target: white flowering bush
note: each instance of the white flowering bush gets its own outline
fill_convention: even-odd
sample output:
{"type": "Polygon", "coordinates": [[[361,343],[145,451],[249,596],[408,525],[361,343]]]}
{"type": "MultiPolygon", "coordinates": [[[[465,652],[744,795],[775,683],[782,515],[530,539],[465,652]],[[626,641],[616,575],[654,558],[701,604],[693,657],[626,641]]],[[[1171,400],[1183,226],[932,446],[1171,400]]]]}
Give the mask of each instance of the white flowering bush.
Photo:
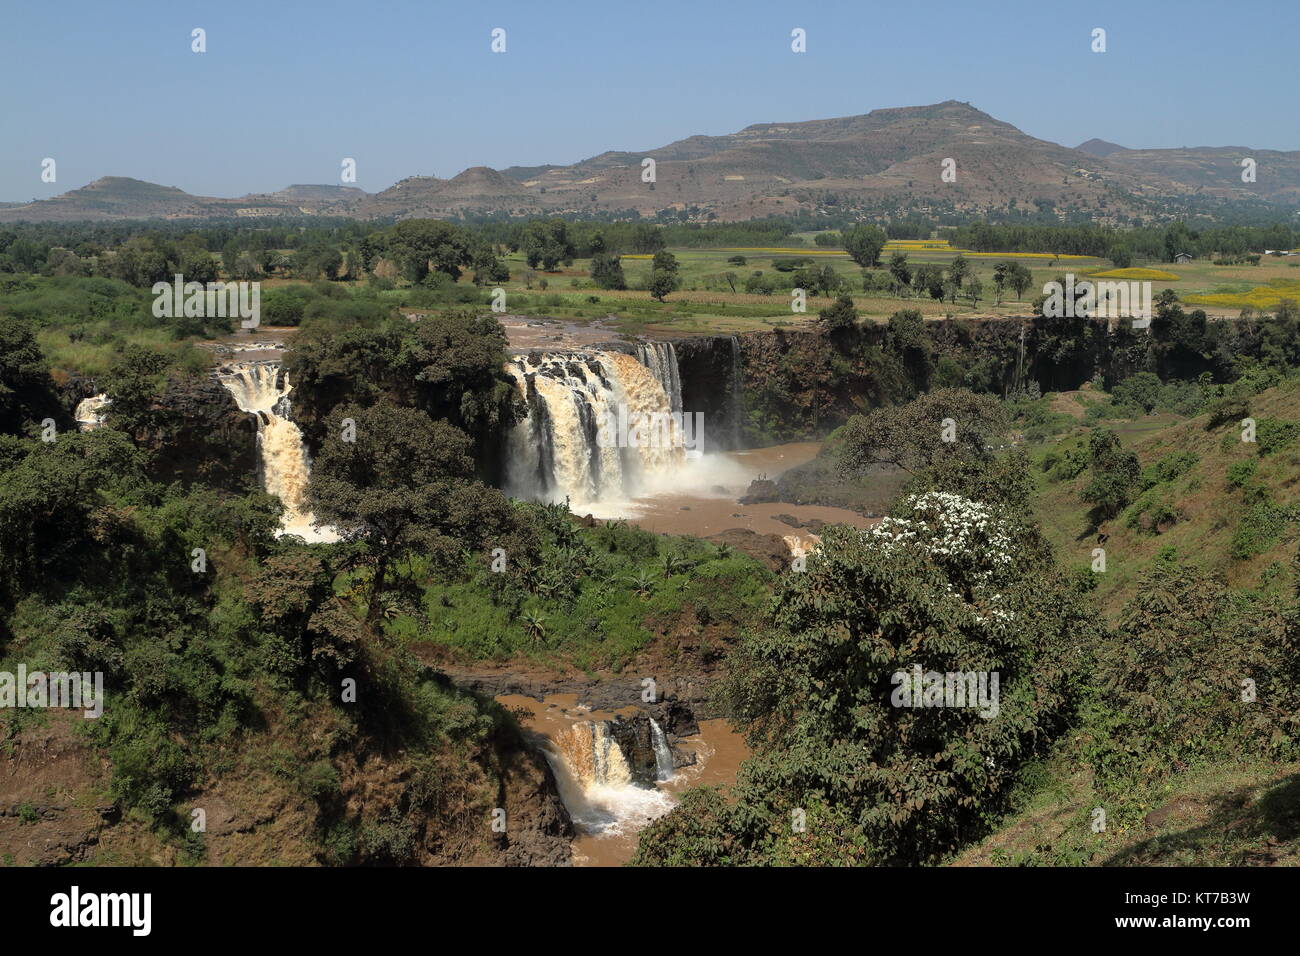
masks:
{"type": "Polygon", "coordinates": [[[991,506],[942,491],[930,491],[909,496],[902,501],[900,516],[887,516],[877,525],[862,532],[864,541],[888,554],[906,548],[919,548],[950,575],[948,590],[953,597],[968,603],[977,621],[1011,621],[1013,617],[998,584],[1012,576],[1014,563],[1012,532],[991,506]]]}

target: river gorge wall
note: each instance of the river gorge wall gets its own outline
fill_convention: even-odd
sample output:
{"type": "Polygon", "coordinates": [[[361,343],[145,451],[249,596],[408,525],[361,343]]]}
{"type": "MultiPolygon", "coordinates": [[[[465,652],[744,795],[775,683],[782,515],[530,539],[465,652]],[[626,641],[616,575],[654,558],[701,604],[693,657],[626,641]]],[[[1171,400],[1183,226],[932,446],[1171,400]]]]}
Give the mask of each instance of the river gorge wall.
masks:
{"type": "MultiPolygon", "coordinates": [[[[1183,333],[1154,321],[1150,333],[1079,318],[1015,318],[869,323],[833,334],[815,325],[723,335],[685,336],[641,344],[611,343],[571,350],[563,363],[567,387],[587,383],[611,394],[629,392],[630,361],[646,369],[645,384],[659,383],[661,393],[642,400],[646,407],[703,416],[703,452],[708,453],[824,437],[854,414],[906,401],[935,386],[957,386],[1002,395],[1035,382],[1043,392],[1074,389],[1098,375],[1109,385],[1143,368],[1189,380],[1208,370],[1217,382],[1230,376],[1233,357],[1257,355],[1268,347],[1268,330],[1260,319],[1227,320],[1213,324],[1220,344],[1212,355],[1179,346],[1183,333]],[[581,353],[608,357],[579,369],[572,356],[581,353]],[[621,367],[621,384],[609,374],[614,365],[621,367]]],[[[241,408],[216,376],[172,381],[162,400],[171,419],[155,444],[163,453],[158,465],[173,479],[194,480],[241,491],[258,485],[258,422],[241,408]]],[[[291,417],[303,430],[309,458],[320,438],[322,410],[309,398],[295,403],[291,417]]],[[[494,485],[507,486],[510,446],[482,451],[481,474],[494,485]]],[[[95,394],[94,383],[78,379],[65,384],[61,398],[71,425],[77,405],[95,394]]],[[[540,350],[515,359],[514,380],[549,363],[540,350]]],[[[1205,325],[1195,312],[1186,321],[1205,325]]]]}

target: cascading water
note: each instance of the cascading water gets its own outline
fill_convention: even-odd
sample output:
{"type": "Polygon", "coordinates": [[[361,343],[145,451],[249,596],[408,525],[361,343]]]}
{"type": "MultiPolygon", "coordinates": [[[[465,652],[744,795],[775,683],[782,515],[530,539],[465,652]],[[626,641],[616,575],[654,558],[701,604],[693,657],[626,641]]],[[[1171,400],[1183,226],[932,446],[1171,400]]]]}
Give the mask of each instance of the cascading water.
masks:
{"type": "Polygon", "coordinates": [[[650,723],[656,768],[656,779],[662,781],[671,779],[674,773],[674,761],[672,752],[662,728],[652,717],[650,723]]]}
{"type": "Polygon", "coordinates": [[[672,343],[660,343],[655,342],[637,345],[637,359],[648,368],[664,389],[669,402],[669,410],[673,412],[683,411],[680,377],[676,351],[672,343]]]}
{"type": "Polygon", "coordinates": [[[555,735],[543,751],[554,772],[561,797],[579,830],[598,836],[617,836],[640,828],[648,819],[663,815],[676,803],[669,794],[654,788],[635,784],[627,758],[611,733],[608,722],[603,720],[582,720],[555,735]]]}
{"type": "Polygon", "coordinates": [[[232,395],[240,409],[256,416],[260,475],[263,487],[268,493],[279,497],[284,506],[281,533],[298,535],[309,541],[337,541],[337,534],[327,527],[317,527],[307,503],[307,488],[310,476],[310,466],[301,433],[290,417],[289,395],[292,388],[278,363],[249,362],[228,365],[219,370],[218,378],[232,395]]]}
{"type": "MultiPolygon", "coordinates": [[[[568,498],[574,507],[624,500],[670,478],[685,463],[685,452],[669,395],[655,370],[622,352],[536,352],[516,357],[506,366],[529,405],[529,416],[512,431],[505,487],[515,497],[559,502],[568,498]],[[618,441],[618,422],[662,422],[658,440],[618,441]],[[603,425],[608,441],[598,440],[603,425]]],[[[665,350],[653,352],[680,405],[680,388],[674,352],[665,350]]]]}
{"type": "Polygon", "coordinates": [[[101,393],[82,400],[78,405],[74,413],[80,431],[91,431],[104,425],[107,417],[106,409],[113,404],[106,394],[101,393]]]}

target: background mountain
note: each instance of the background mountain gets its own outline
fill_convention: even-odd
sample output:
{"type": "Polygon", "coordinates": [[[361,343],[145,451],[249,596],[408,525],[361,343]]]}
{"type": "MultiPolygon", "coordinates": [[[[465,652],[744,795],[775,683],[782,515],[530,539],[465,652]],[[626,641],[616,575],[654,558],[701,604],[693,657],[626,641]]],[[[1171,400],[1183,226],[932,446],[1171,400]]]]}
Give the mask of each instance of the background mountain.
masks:
{"type": "Polygon", "coordinates": [[[449,179],[413,176],[377,193],[333,185],[294,185],[278,192],[227,199],[192,196],[178,189],[112,176],[55,198],[0,209],[0,221],[149,218],[167,219],[318,214],[368,218],[382,217],[571,214],[674,214],[694,219],[738,220],[803,211],[896,215],[901,213],[981,215],[1014,212],[1085,216],[1101,222],[1143,222],[1199,211],[1212,213],[1227,203],[1253,204],[1263,210],[1300,205],[1300,153],[1234,147],[1133,150],[1094,138],[1073,149],[1033,137],[965,103],[950,101],[928,106],[876,110],[865,115],[790,123],[762,123],[722,136],[694,136],[643,152],[609,151],[571,165],[515,166],[501,171],[475,166],[449,179]],[[1257,183],[1241,182],[1241,159],[1248,156],[1258,162],[1257,183]],[[642,162],[655,160],[655,183],[642,182],[642,162]],[[955,181],[942,179],[946,159],[954,161],[955,181]]]}

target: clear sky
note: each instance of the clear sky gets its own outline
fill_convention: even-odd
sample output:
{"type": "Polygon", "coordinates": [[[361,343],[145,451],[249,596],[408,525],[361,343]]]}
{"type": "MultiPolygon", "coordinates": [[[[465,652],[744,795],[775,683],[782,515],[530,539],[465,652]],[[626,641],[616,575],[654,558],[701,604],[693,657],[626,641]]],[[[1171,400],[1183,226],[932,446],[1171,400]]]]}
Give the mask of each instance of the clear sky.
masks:
{"type": "Polygon", "coordinates": [[[757,123],[854,115],[880,108],[963,100],[1035,136],[1072,146],[1094,136],[1129,146],[1227,145],[1300,150],[1300,10],[1292,0],[1256,0],[1247,4],[1186,0],[953,2],[645,0],[495,2],[232,0],[0,0],[0,200],[22,201],[59,194],[105,175],[127,175],[204,195],[234,196],[301,183],[336,183],[344,156],[358,160],[358,186],[376,192],[411,174],[450,176],[467,167],[570,163],[609,149],[646,150],[692,134],[723,134],[757,123]],[[505,28],[507,53],[490,53],[490,31],[505,28]],[[206,29],[207,53],[191,53],[191,29],[206,29]],[[57,159],[57,183],[41,182],[41,160],[57,159]],[[1107,30],[1107,53],[1090,52],[1094,27],[1107,30]],[[791,53],[790,32],[807,30],[807,53],[791,53]]]}

